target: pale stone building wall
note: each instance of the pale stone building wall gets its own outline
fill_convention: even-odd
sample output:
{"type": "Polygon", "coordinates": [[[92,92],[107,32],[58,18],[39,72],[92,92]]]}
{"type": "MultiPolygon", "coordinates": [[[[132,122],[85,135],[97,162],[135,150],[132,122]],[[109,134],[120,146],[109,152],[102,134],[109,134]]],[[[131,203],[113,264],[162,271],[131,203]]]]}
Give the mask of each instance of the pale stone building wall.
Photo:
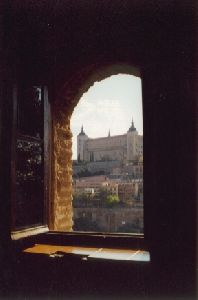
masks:
{"type": "Polygon", "coordinates": [[[92,161],[90,162],[99,161],[125,161],[136,160],[138,156],[143,155],[143,136],[139,135],[134,125],[132,120],[132,124],[127,133],[122,135],[104,137],[92,139],[87,136],[83,130],[83,126],[77,138],[77,152],[78,160],[87,162],[92,161]]]}
{"type": "Polygon", "coordinates": [[[75,208],[74,211],[74,220],[78,218],[87,217],[91,221],[95,221],[101,228],[103,230],[106,232],[118,232],[120,227],[125,224],[133,224],[137,226],[139,230],[138,231],[139,233],[143,233],[144,222],[143,215],[143,206],[141,205],[136,207],[135,204],[134,206],[125,208],[116,208],[112,209],[106,208],[91,208],[87,207],[81,208],[75,208]]]}
{"type": "Polygon", "coordinates": [[[136,140],[137,138],[136,150],[137,154],[143,156],[143,136],[141,135],[137,135],[136,140]]]}
{"type": "Polygon", "coordinates": [[[85,145],[86,157],[86,161],[91,161],[91,160],[95,161],[112,160],[118,160],[118,161],[122,160],[126,158],[126,135],[117,135],[119,136],[97,138],[95,139],[88,139],[85,145]]]}

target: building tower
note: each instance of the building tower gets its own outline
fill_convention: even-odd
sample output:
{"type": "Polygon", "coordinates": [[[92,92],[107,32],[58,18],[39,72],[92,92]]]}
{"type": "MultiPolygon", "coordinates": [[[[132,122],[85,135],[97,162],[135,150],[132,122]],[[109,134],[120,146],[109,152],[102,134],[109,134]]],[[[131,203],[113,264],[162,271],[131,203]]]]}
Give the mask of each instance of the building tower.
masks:
{"type": "Polygon", "coordinates": [[[84,161],[85,159],[85,146],[87,139],[88,141],[88,137],[85,133],[83,129],[83,125],[81,128],[81,132],[78,134],[77,139],[77,159],[80,163],[80,161],[84,161]]]}
{"type": "Polygon", "coordinates": [[[135,160],[136,158],[137,153],[136,149],[136,145],[138,133],[134,125],[133,118],[132,120],[131,127],[129,129],[127,133],[127,160],[130,161],[135,160]]]}

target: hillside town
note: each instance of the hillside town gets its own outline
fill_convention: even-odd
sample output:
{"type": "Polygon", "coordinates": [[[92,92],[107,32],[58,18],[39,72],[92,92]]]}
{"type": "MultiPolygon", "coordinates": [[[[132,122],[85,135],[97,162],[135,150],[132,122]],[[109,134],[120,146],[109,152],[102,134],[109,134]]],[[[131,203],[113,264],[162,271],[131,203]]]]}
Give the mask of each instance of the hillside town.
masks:
{"type": "Polygon", "coordinates": [[[74,221],[73,230],[78,231],[92,231],[111,233],[143,233],[143,136],[139,135],[132,120],[131,126],[126,134],[113,136],[108,133],[107,137],[91,139],[86,135],[82,126],[81,131],[77,137],[77,160],[73,160],[73,210],[74,214],[73,219],[74,221]]]}

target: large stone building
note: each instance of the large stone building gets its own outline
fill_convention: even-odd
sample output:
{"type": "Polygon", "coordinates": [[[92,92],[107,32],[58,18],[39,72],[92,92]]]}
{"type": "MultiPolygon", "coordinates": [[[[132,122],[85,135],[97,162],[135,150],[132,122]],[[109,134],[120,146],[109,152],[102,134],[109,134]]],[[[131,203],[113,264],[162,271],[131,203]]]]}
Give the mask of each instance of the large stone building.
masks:
{"type": "Polygon", "coordinates": [[[81,131],[77,137],[77,153],[78,161],[90,162],[101,161],[132,161],[136,160],[143,155],[143,136],[138,134],[133,121],[129,129],[126,134],[113,136],[110,136],[110,131],[107,137],[93,138],[89,138],[85,133],[82,125],[81,131]]]}

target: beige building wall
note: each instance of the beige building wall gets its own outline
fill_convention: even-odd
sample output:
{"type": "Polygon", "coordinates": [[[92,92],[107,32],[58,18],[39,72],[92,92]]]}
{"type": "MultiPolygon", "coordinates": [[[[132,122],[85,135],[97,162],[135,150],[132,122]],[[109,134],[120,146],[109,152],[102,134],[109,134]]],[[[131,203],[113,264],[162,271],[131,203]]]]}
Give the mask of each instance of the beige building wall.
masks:
{"type": "Polygon", "coordinates": [[[92,139],[88,139],[85,146],[86,158],[87,161],[90,161],[92,158],[94,161],[111,160],[119,160],[117,161],[124,160],[126,157],[126,135],[117,135],[119,136],[107,137],[92,139]]]}
{"type": "Polygon", "coordinates": [[[139,135],[132,121],[132,125],[126,134],[121,135],[104,137],[92,139],[87,136],[84,132],[82,127],[80,132],[77,138],[77,154],[81,161],[87,161],[85,162],[94,161],[127,161],[136,160],[138,156],[143,155],[143,136],[139,135]]]}
{"type": "Polygon", "coordinates": [[[85,145],[88,139],[88,136],[84,133],[83,128],[82,126],[81,131],[77,137],[77,159],[80,161],[84,161],[86,160],[85,145]]]}
{"type": "Polygon", "coordinates": [[[143,233],[144,222],[143,215],[143,206],[135,207],[137,206],[133,206],[129,208],[119,208],[113,209],[103,208],[97,209],[99,208],[87,208],[89,207],[81,208],[74,208],[74,220],[78,218],[87,217],[90,221],[94,221],[106,232],[118,232],[119,228],[123,225],[127,224],[133,224],[137,226],[138,230],[139,233],[143,233]]]}

